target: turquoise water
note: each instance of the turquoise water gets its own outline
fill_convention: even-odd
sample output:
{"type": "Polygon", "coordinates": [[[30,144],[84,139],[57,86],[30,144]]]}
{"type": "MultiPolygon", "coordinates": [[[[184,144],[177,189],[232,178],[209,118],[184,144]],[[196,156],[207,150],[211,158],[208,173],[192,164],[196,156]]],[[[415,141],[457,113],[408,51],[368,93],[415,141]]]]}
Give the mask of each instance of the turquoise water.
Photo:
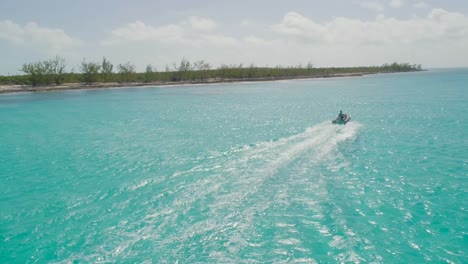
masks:
{"type": "Polygon", "coordinates": [[[1,95],[0,100],[0,257],[2,263],[86,262],[165,263],[262,263],[266,262],[309,263],[357,262],[392,263],[468,263],[467,177],[468,173],[468,126],[465,120],[468,115],[468,69],[458,69],[347,78],[171,87],[79,91],[1,95]],[[329,123],[341,109],[353,116],[352,121],[345,126],[334,126],[329,123]]]}

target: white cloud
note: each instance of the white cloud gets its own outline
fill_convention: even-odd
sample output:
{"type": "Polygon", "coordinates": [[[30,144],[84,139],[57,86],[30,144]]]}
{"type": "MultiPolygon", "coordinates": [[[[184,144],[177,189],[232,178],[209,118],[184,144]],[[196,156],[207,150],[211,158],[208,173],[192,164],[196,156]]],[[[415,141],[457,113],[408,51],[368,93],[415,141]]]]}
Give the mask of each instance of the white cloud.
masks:
{"type": "Polygon", "coordinates": [[[253,23],[253,21],[249,19],[242,19],[240,25],[243,26],[251,26],[253,23]]]}
{"type": "Polygon", "coordinates": [[[359,1],[359,5],[364,8],[375,10],[380,12],[384,10],[384,4],[380,2],[376,1],[369,0],[365,1],[359,1]]]}
{"type": "Polygon", "coordinates": [[[277,32],[284,34],[291,35],[308,40],[315,40],[319,41],[327,33],[323,31],[326,30],[325,26],[317,23],[295,12],[288,12],[284,17],[282,23],[273,26],[272,29],[277,32]]]}
{"type": "Polygon", "coordinates": [[[182,42],[186,41],[188,37],[193,35],[198,36],[203,33],[215,29],[217,26],[216,22],[210,19],[192,16],[177,24],[168,24],[156,26],[149,25],[139,20],[120,27],[116,28],[111,31],[111,38],[100,42],[104,45],[111,45],[117,42],[126,41],[148,41],[171,42],[182,42]]]}
{"type": "Polygon", "coordinates": [[[403,6],[404,3],[403,0],[390,0],[389,5],[394,8],[398,8],[403,6]]]}
{"type": "Polygon", "coordinates": [[[441,9],[433,9],[427,17],[402,20],[380,16],[372,21],[364,21],[356,19],[339,17],[324,23],[318,23],[306,17],[294,12],[290,12],[285,15],[282,22],[272,27],[273,31],[283,35],[291,36],[302,42],[314,43],[343,44],[351,45],[372,44],[407,43],[414,43],[420,41],[443,41],[447,39],[468,39],[468,18],[462,14],[453,12],[449,12],[441,9]]]}
{"type": "Polygon", "coordinates": [[[184,33],[183,28],[179,26],[174,24],[170,24],[157,27],[150,26],[140,21],[135,21],[137,22],[130,23],[122,27],[117,28],[112,31],[112,36],[117,39],[120,39],[130,41],[158,40],[163,40],[161,41],[170,40],[177,40],[181,38],[184,33]]]}
{"type": "Polygon", "coordinates": [[[237,39],[229,36],[217,35],[204,35],[206,36],[202,36],[202,40],[204,40],[205,44],[210,44],[214,45],[227,47],[232,46],[237,46],[241,43],[237,39]]]}
{"type": "Polygon", "coordinates": [[[217,27],[217,23],[213,20],[212,19],[194,16],[190,16],[188,20],[192,28],[196,30],[209,31],[214,29],[217,27]]]}
{"type": "Polygon", "coordinates": [[[247,36],[242,39],[245,43],[254,45],[259,46],[265,47],[272,44],[273,41],[258,37],[254,36],[247,36]]]}
{"type": "Polygon", "coordinates": [[[15,23],[9,20],[0,21],[0,38],[15,44],[41,49],[52,52],[56,52],[68,47],[76,46],[82,43],[82,41],[73,38],[68,35],[61,29],[42,27],[35,23],[31,22],[23,26],[15,23]]]}
{"type": "Polygon", "coordinates": [[[419,1],[413,4],[413,5],[415,8],[422,9],[431,7],[425,2],[423,1],[419,1]]]}
{"type": "Polygon", "coordinates": [[[149,25],[139,21],[133,22],[113,30],[108,45],[94,50],[94,57],[105,56],[119,62],[131,61],[140,67],[150,63],[161,69],[184,56],[190,60],[204,59],[214,65],[226,64],[253,63],[257,65],[294,65],[311,61],[318,66],[342,66],[379,65],[386,62],[399,61],[403,62],[420,63],[427,67],[450,65],[466,65],[468,58],[468,17],[462,14],[434,8],[426,16],[400,19],[378,15],[375,19],[363,20],[346,17],[338,17],[319,22],[296,12],[288,12],[279,23],[266,28],[260,22],[254,27],[246,27],[243,34],[237,35],[228,32],[223,34],[194,29],[187,18],[173,24],[149,25]]]}

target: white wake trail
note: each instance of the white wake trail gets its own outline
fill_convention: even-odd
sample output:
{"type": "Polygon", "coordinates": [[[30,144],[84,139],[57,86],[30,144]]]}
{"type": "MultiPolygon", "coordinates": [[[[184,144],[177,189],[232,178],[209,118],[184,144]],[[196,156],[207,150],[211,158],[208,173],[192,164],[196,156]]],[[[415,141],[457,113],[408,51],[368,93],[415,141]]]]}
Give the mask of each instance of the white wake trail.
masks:
{"type": "MultiPolygon", "coordinates": [[[[340,155],[338,147],[341,142],[354,139],[360,126],[358,123],[350,123],[345,126],[337,126],[326,122],[308,128],[302,133],[283,138],[276,141],[260,142],[253,145],[249,145],[236,152],[221,164],[221,168],[211,179],[196,183],[184,189],[190,192],[189,196],[182,196],[190,199],[193,203],[208,196],[215,198],[208,206],[207,219],[181,229],[179,235],[172,237],[182,243],[196,235],[208,235],[212,237],[228,238],[227,246],[231,252],[237,252],[241,248],[249,245],[248,239],[252,234],[252,229],[255,223],[256,215],[272,206],[278,196],[271,197],[270,190],[272,182],[276,184],[275,189],[279,193],[284,192],[294,182],[288,182],[288,179],[278,178],[277,173],[282,170],[294,169],[288,177],[296,177],[293,181],[298,181],[297,177],[307,177],[314,164],[331,163],[340,155]],[[291,163],[301,159],[300,165],[308,167],[302,174],[296,167],[290,167],[291,163]]],[[[206,243],[217,243],[207,239],[206,243]]],[[[316,202],[311,200],[311,204],[316,202]]]]}

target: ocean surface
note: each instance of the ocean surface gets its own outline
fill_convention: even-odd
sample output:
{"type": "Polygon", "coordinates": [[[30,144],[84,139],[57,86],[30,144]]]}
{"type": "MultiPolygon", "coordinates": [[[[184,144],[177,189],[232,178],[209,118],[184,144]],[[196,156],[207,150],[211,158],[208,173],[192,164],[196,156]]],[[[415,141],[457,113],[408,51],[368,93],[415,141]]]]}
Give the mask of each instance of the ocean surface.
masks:
{"type": "Polygon", "coordinates": [[[372,75],[363,77],[206,85],[16,94],[0,95],[0,263],[340,263],[468,263],[468,68],[410,73],[372,75]],[[353,116],[346,126],[330,124],[340,110],[353,116]]]}

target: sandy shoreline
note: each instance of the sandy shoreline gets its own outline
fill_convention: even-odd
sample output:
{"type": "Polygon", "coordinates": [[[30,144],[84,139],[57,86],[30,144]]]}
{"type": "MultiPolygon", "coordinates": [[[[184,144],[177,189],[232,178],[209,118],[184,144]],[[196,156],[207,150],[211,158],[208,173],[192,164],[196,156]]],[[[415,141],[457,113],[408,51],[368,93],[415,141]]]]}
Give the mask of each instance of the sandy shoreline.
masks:
{"type": "Polygon", "coordinates": [[[244,82],[276,81],[283,80],[306,79],[326,78],[347,77],[353,77],[362,76],[375,73],[344,73],[342,74],[327,74],[312,76],[277,77],[250,78],[236,79],[212,79],[201,81],[190,81],[168,82],[139,82],[117,83],[116,82],[87,84],[81,83],[68,83],[60,85],[41,86],[35,87],[28,85],[0,85],[0,94],[9,93],[34,92],[62,91],[72,90],[107,89],[124,87],[128,88],[137,87],[150,87],[190,85],[203,84],[231,83],[244,82]]]}

